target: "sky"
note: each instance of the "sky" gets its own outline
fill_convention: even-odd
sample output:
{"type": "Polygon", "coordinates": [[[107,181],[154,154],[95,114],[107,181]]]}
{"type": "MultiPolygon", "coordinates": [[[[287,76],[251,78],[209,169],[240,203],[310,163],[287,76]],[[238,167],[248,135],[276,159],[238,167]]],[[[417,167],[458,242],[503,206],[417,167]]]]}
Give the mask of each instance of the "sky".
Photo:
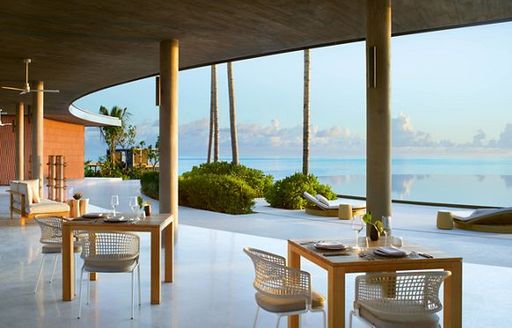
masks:
{"type": "MultiPolygon", "coordinates": [[[[393,157],[504,157],[512,155],[512,23],[494,24],[409,35],[392,38],[392,53],[391,90],[393,157]]],[[[300,157],[302,148],[303,51],[288,53],[233,62],[240,156],[245,157],[300,157]]],[[[364,41],[347,44],[311,49],[311,156],[360,158],[365,156],[366,113],[364,41]]],[[[194,156],[205,157],[207,151],[210,92],[210,66],[179,72],[179,85],[180,156],[194,156]]],[[[131,114],[131,123],[137,127],[137,140],[143,140],[148,144],[154,143],[158,132],[158,109],[154,104],[154,78],[149,78],[106,89],[86,96],[75,102],[78,107],[96,113],[101,105],[127,107],[131,114]]],[[[229,135],[228,93],[225,63],[217,66],[219,110],[221,134],[221,154],[231,154],[229,135]]],[[[86,159],[96,160],[105,153],[106,146],[101,139],[97,128],[86,128],[86,159]]]]}

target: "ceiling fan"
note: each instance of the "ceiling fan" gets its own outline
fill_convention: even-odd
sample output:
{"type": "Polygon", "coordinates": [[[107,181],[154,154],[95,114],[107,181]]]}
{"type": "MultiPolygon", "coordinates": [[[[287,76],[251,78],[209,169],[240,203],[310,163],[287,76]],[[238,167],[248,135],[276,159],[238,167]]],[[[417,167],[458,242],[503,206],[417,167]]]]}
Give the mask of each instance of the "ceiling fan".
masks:
{"type": "Polygon", "coordinates": [[[3,116],[2,111],[4,110],[0,109],[0,127],[7,126],[9,126],[13,124],[11,123],[3,123],[1,119],[2,114],[3,116]]]}
{"type": "Polygon", "coordinates": [[[29,64],[31,63],[31,59],[24,59],[23,61],[25,64],[25,80],[24,87],[22,88],[7,86],[3,86],[0,88],[8,90],[20,91],[19,95],[29,94],[27,93],[34,92],[57,93],[61,92],[58,90],[31,90],[28,75],[29,77],[29,64]]]}

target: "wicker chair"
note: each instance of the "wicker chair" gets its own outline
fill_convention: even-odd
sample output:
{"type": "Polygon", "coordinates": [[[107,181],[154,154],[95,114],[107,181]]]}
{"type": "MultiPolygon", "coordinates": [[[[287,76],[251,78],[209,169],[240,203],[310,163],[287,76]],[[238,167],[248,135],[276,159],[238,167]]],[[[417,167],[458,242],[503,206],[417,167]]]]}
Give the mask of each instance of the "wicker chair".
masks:
{"type": "Polygon", "coordinates": [[[250,248],[245,248],[244,251],[251,259],[254,265],[255,271],[255,277],[253,285],[256,290],[255,296],[257,305],[256,315],[254,320],[253,327],[256,327],[259,311],[262,308],[269,312],[277,314],[277,320],[276,327],[279,327],[280,320],[282,316],[296,315],[304,313],[309,311],[314,312],[322,312],[323,316],[323,326],[326,327],[326,314],[323,306],[326,298],[311,290],[311,278],[309,273],[304,271],[292,268],[286,266],[286,258],[261,250],[250,248]]]}
{"type": "MultiPolygon", "coordinates": [[[[40,241],[42,245],[42,251],[41,249],[42,256],[35,286],[34,293],[37,292],[41,278],[46,257],[49,256],[54,256],[53,268],[49,283],[51,283],[55,274],[59,256],[62,250],[62,221],[67,219],[57,217],[50,217],[46,218],[36,218],[34,219],[39,225],[41,232],[40,241]]],[[[75,254],[81,251],[80,243],[75,243],[74,250],[75,254]]]]}
{"type": "MultiPolygon", "coordinates": [[[[131,282],[132,286],[131,293],[131,319],[134,319],[134,272],[137,268],[138,292],[139,307],[141,303],[140,272],[139,262],[140,242],[139,236],[133,233],[113,232],[99,232],[95,233],[89,233],[87,238],[83,239],[82,252],[81,256],[84,261],[81,271],[79,287],[79,307],[78,320],[81,316],[82,300],[82,284],[84,272],[118,273],[123,272],[131,272],[131,282]]],[[[90,299],[90,280],[88,280],[87,295],[88,303],[90,299]]]]}
{"type": "Polygon", "coordinates": [[[350,316],[350,328],[354,316],[358,316],[371,327],[388,328],[404,328],[408,327],[423,328],[439,327],[439,317],[435,314],[443,309],[438,295],[440,287],[445,278],[452,274],[448,271],[423,271],[421,272],[381,273],[370,273],[356,277],[356,283],[354,309],[350,316]]]}

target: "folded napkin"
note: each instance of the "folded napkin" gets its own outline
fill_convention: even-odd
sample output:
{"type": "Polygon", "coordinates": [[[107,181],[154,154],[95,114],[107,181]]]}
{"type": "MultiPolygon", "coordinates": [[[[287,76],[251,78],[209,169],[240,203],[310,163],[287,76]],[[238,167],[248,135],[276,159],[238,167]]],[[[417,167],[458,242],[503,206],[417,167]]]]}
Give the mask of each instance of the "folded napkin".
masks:
{"type": "Polygon", "coordinates": [[[318,249],[333,250],[343,250],[347,249],[347,246],[342,243],[338,241],[319,241],[315,243],[314,242],[314,247],[318,249]]]}
{"type": "Polygon", "coordinates": [[[408,254],[404,251],[395,247],[380,247],[374,250],[374,254],[382,256],[393,257],[404,257],[408,254]]]}

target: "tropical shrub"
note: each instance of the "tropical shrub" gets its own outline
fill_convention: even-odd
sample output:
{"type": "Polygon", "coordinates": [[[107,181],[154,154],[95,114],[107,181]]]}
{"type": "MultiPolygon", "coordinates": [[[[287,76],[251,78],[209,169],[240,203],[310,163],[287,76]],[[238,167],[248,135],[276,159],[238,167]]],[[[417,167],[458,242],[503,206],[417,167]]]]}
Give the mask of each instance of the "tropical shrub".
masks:
{"type": "Polygon", "coordinates": [[[226,162],[215,162],[213,163],[206,163],[193,167],[191,171],[183,173],[183,177],[187,178],[198,175],[210,174],[221,175],[227,175],[236,177],[246,182],[249,186],[253,188],[256,193],[256,197],[263,197],[264,193],[273,185],[273,177],[270,175],[265,175],[263,171],[247,167],[243,165],[237,165],[226,162]]]}
{"type": "Polygon", "coordinates": [[[147,196],[158,200],[159,198],[159,172],[154,171],[150,171],[143,174],[142,175],[140,179],[141,187],[141,192],[147,196]]]}
{"type": "Polygon", "coordinates": [[[251,208],[254,204],[253,199],[257,196],[255,190],[240,178],[229,175],[220,175],[209,173],[204,174],[199,174],[184,176],[179,179],[179,201],[180,205],[220,212],[232,214],[242,214],[251,213],[251,208]]]}
{"type": "Polygon", "coordinates": [[[273,207],[289,209],[301,209],[305,207],[307,203],[303,196],[303,192],[307,192],[313,195],[320,194],[324,196],[328,199],[335,199],[336,195],[332,190],[330,186],[322,184],[318,181],[317,177],[313,175],[305,175],[301,173],[296,173],[292,175],[276,182],[265,194],[266,201],[273,207]]]}

